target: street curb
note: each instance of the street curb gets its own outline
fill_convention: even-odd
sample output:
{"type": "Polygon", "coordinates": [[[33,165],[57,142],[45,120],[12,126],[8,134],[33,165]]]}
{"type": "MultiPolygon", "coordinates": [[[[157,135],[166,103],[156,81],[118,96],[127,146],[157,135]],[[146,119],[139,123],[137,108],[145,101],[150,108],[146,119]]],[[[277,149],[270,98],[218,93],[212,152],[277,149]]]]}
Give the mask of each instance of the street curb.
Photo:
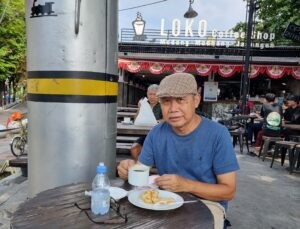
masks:
{"type": "Polygon", "coordinates": [[[16,172],[0,180],[0,185],[12,183],[11,182],[17,178],[22,175],[21,170],[22,169],[17,169],[15,170],[16,172]]]}
{"type": "Polygon", "coordinates": [[[16,101],[14,102],[3,106],[2,109],[4,111],[9,109],[15,106],[20,102],[18,101],[16,101]]]}

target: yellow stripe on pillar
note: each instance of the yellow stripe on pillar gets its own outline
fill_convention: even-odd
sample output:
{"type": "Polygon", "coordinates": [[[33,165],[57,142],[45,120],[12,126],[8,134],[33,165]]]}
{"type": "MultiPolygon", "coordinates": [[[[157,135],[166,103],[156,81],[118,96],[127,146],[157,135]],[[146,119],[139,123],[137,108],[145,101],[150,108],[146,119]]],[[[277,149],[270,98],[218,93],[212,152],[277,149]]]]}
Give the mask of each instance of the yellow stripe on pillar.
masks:
{"type": "Polygon", "coordinates": [[[73,95],[96,96],[117,96],[118,92],[118,82],[103,81],[99,80],[83,79],[72,78],[66,79],[61,79],[57,78],[53,79],[38,79],[27,79],[27,85],[28,93],[30,94],[65,95],[73,95]]]}

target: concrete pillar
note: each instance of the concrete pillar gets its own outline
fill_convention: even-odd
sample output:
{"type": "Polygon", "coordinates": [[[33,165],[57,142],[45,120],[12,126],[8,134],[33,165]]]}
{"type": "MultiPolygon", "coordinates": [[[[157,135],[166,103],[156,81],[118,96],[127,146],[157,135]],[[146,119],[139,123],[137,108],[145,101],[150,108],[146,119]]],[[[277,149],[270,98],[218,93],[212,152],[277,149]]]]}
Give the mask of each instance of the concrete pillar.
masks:
{"type": "Polygon", "coordinates": [[[117,0],[51,0],[51,2],[26,0],[27,50],[28,94],[29,144],[28,166],[29,170],[29,196],[31,197],[44,190],[71,183],[86,182],[91,182],[96,172],[96,165],[103,160],[108,167],[110,177],[115,176],[116,106],[118,89],[117,58],[117,0]]]}

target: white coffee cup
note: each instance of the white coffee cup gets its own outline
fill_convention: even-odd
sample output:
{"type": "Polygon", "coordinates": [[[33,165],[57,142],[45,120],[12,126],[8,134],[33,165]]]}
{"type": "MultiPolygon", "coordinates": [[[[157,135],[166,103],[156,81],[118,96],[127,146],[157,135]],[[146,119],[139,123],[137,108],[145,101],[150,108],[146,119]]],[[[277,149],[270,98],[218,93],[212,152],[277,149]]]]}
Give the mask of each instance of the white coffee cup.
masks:
{"type": "Polygon", "coordinates": [[[128,179],[129,184],[136,186],[147,186],[149,181],[149,170],[150,170],[148,166],[142,165],[140,163],[129,168],[128,179]]]}
{"type": "Polygon", "coordinates": [[[131,122],[130,117],[124,117],[124,118],[123,122],[126,123],[130,123],[131,122]]]}

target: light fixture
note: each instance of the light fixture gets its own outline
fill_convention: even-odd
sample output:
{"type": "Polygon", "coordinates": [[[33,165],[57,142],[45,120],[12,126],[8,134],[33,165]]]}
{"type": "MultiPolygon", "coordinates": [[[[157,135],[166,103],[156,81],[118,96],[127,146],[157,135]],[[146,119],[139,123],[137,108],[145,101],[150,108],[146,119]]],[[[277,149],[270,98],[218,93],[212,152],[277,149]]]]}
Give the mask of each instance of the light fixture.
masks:
{"type": "Polygon", "coordinates": [[[135,33],[135,37],[134,35],[133,40],[143,41],[146,40],[146,35],[144,35],[144,31],[146,22],[142,19],[142,16],[140,12],[137,12],[137,16],[135,20],[132,23],[133,28],[135,33]]]}
{"type": "Polygon", "coordinates": [[[193,18],[197,16],[198,14],[192,7],[193,2],[194,4],[194,0],[189,0],[189,8],[188,10],[184,15],[185,18],[193,18]]]}

